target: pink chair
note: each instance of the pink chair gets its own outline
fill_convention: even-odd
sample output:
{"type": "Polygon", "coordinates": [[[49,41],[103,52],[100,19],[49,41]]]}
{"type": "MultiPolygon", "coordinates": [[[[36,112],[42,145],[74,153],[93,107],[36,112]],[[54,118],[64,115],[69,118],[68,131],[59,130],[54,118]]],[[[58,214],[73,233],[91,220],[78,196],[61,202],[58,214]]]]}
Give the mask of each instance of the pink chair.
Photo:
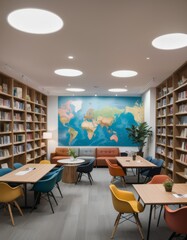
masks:
{"type": "Polygon", "coordinates": [[[165,221],[167,225],[173,232],[169,239],[169,240],[173,239],[176,235],[184,234],[186,235],[185,239],[187,239],[187,222],[186,224],[187,216],[187,206],[179,208],[180,209],[175,210],[171,210],[168,206],[164,206],[165,210],[164,216],[165,220],[165,221]]]}

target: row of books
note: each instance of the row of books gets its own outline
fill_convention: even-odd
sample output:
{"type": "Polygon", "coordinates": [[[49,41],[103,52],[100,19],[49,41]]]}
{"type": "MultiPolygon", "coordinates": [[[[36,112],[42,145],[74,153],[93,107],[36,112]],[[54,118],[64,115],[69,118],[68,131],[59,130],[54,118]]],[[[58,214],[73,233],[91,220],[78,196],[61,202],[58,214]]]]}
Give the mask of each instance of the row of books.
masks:
{"type": "Polygon", "coordinates": [[[13,147],[13,152],[14,154],[18,154],[24,152],[24,144],[19,144],[21,145],[17,145],[13,147]]]}
{"type": "Polygon", "coordinates": [[[178,93],[178,100],[181,100],[187,98],[187,91],[183,91],[183,92],[178,93]]]}
{"type": "Polygon", "coordinates": [[[19,131],[24,131],[24,124],[22,123],[14,123],[14,124],[13,128],[14,132],[19,131]]]}
{"type": "Polygon", "coordinates": [[[22,120],[22,113],[14,113],[14,120],[20,120],[18,121],[22,120]]]}
{"type": "Polygon", "coordinates": [[[10,130],[10,123],[1,123],[0,126],[0,132],[9,132],[10,130]]]}
{"type": "Polygon", "coordinates": [[[178,111],[181,112],[187,112],[187,104],[183,104],[179,105],[178,111]]]}
{"type": "Polygon", "coordinates": [[[6,157],[10,156],[9,150],[7,149],[0,149],[0,159],[2,157],[6,157]]]}
{"type": "Polygon", "coordinates": [[[22,88],[18,87],[14,87],[13,90],[13,96],[20,98],[22,98],[22,88]]]}
{"type": "Polygon", "coordinates": [[[15,101],[14,102],[14,107],[15,109],[24,110],[24,103],[23,102],[15,101]]]}
{"type": "Polygon", "coordinates": [[[183,150],[187,150],[187,142],[186,141],[182,141],[181,147],[183,150]]]}
{"type": "Polygon", "coordinates": [[[186,163],[187,163],[187,154],[181,154],[180,157],[180,161],[186,163]]]}
{"type": "Polygon", "coordinates": [[[181,137],[186,137],[187,139],[187,128],[186,128],[182,129],[182,130],[180,134],[181,137]]]}
{"type": "Polygon", "coordinates": [[[166,98],[162,98],[164,99],[161,99],[158,103],[157,107],[160,108],[158,107],[166,106],[166,98]]]}
{"type": "Polygon", "coordinates": [[[15,134],[14,137],[14,142],[21,142],[25,141],[25,135],[23,134],[15,134]]]}
{"type": "Polygon", "coordinates": [[[157,148],[156,152],[160,154],[165,155],[165,148],[161,146],[157,146],[157,148]]]}
{"type": "Polygon", "coordinates": [[[3,135],[5,136],[1,136],[0,139],[0,145],[7,144],[11,143],[10,142],[10,136],[8,135],[3,135]]]}
{"type": "Polygon", "coordinates": [[[8,84],[4,83],[0,83],[0,92],[7,93],[8,93],[8,84]]]}
{"type": "Polygon", "coordinates": [[[11,112],[1,111],[0,112],[0,120],[11,120],[11,112]]]}
{"type": "Polygon", "coordinates": [[[8,99],[6,99],[0,98],[0,106],[2,107],[6,107],[10,108],[11,104],[10,100],[8,99]]]}

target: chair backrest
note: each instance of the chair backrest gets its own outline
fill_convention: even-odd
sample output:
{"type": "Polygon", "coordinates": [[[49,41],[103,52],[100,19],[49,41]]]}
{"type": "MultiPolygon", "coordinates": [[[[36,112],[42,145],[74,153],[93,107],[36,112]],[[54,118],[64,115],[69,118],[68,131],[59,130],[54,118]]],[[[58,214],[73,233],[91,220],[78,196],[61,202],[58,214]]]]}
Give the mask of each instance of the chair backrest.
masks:
{"type": "Polygon", "coordinates": [[[88,173],[92,171],[94,166],[95,159],[90,160],[87,164],[85,164],[78,166],[77,171],[80,172],[88,173]]]}
{"type": "Polygon", "coordinates": [[[150,184],[160,184],[164,183],[167,179],[171,179],[166,175],[154,175],[150,182],[147,183],[150,184]]]}
{"type": "Polygon", "coordinates": [[[160,159],[153,159],[150,161],[154,164],[158,166],[156,167],[162,167],[162,166],[164,162],[164,160],[160,159]]]}
{"type": "Polygon", "coordinates": [[[14,163],[13,165],[15,170],[16,169],[17,169],[23,166],[23,164],[21,163],[14,163]]]}
{"type": "Polygon", "coordinates": [[[58,173],[56,178],[56,182],[60,182],[62,180],[62,176],[64,168],[62,165],[57,171],[58,173]]]}
{"type": "Polygon", "coordinates": [[[129,194],[134,196],[132,192],[124,191],[123,192],[123,197],[121,193],[122,191],[123,190],[119,190],[115,185],[111,184],[109,185],[112,196],[112,200],[114,208],[117,212],[124,213],[130,213],[134,212],[133,208],[131,206],[128,201],[129,200],[125,200],[125,195],[126,195],[128,199],[128,196],[129,194]]]}
{"type": "Polygon", "coordinates": [[[10,168],[1,168],[0,171],[0,176],[2,176],[12,171],[12,169],[10,168]]]}
{"type": "Polygon", "coordinates": [[[164,206],[165,209],[164,218],[168,227],[174,232],[178,233],[179,234],[187,234],[187,228],[186,224],[187,214],[187,206],[180,208],[176,210],[171,210],[168,206],[164,206]]]}
{"type": "Polygon", "coordinates": [[[34,184],[33,188],[32,189],[37,192],[41,192],[45,193],[50,192],[54,187],[56,182],[57,174],[58,176],[58,171],[57,171],[53,174],[48,178],[47,178],[40,180],[34,184]]]}
{"type": "Polygon", "coordinates": [[[112,163],[111,162],[109,159],[105,159],[107,165],[109,170],[110,175],[113,176],[124,176],[125,174],[123,170],[120,166],[117,166],[112,163]]]}
{"type": "Polygon", "coordinates": [[[42,160],[38,163],[43,164],[50,164],[50,161],[48,160],[42,160]]]}
{"type": "Polygon", "coordinates": [[[152,162],[152,158],[153,159],[151,156],[147,156],[145,159],[150,162],[152,162]]]}
{"type": "Polygon", "coordinates": [[[21,187],[19,186],[18,186],[14,188],[13,188],[6,183],[2,182],[0,182],[0,202],[2,202],[6,203],[10,202],[23,195],[23,191],[21,187]]]}

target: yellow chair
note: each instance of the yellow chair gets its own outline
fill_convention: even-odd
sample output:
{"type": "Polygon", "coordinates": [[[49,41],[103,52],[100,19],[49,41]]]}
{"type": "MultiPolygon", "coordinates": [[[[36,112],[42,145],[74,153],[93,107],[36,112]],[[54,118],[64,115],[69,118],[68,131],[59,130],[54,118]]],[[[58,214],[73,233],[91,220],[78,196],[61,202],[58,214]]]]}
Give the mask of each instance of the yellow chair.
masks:
{"type": "Polygon", "coordinates": [[[23,213],[21,209],[16,201],[16,199],[22,196],[23,196],[23,191],[21,187],[19,186],[13,188],[7,184],[3,182],[0,182],[0,202],[4,204],[6,207],[6,205],[8,206],[8,210],[11,218],[12,224],[13,225],[15,225],[13,216],[11,206],[12,203],[14,203],[17,208],[22,216],[23,216],[23,213]]]}
{"type": "MultiPolygon", "coordinates": [[[[143,212],[144,208],[141,203],[136,200],[133,193],[128,191],[120,190],[114,185],[112,184],[109,185],[112,196],[112,198],[114,209],[120,214],[118,214],[114,224],[114,228],[112,233],[111,238],[114,238],[114,235],[117,229],[117,227],[121,218],[122,218],[122,214],[127,213],[131,213],[134,217],[139,231],[142,239],[144,239],[142,231],[142,226],[139,219],[138,214],[138,213],[143,212]]],[[[126,220],[130,219],[130,217],[129,216],[126,220]]]]}
{"type": "Polygon", "coordinates": [[[40,164],[51,164],[49,160],[42,160],[41,159],[40,164]]]}

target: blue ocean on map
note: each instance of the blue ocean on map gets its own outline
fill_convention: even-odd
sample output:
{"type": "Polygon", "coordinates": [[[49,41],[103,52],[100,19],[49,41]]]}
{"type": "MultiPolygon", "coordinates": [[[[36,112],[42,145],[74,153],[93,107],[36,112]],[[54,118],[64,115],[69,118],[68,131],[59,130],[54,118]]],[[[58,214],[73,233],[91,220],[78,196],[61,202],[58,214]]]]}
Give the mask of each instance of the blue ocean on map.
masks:
{"type": "Polygon", "coordinates": [[[144,120],[144,110],[142,101],[141,97],[72,97],[64,97],[58,96],[58,145],[61,146],[136,146],[128,137],[128,133],[126,130],[127,127],[131,127],[132,124],[137,125],[144,120]]]}

